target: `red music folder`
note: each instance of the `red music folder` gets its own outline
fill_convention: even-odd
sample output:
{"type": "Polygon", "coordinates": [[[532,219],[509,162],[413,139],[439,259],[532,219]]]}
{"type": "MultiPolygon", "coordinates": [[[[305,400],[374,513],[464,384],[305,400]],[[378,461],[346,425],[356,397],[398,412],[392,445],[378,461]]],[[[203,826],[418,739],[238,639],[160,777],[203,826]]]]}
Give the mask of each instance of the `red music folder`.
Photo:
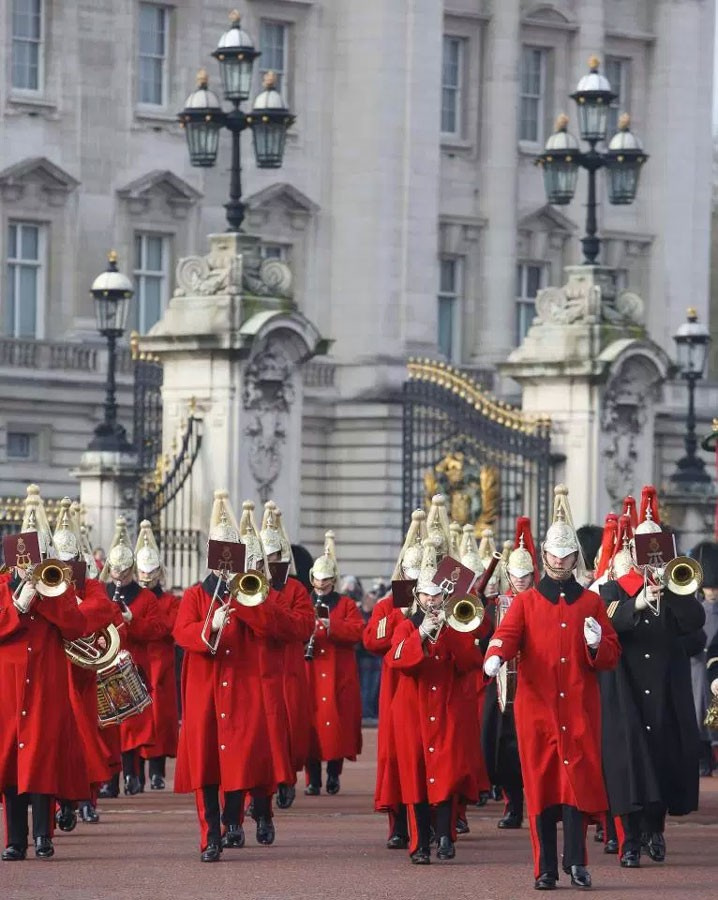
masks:
{"type": "Polygon", "coordinates": [[[675,538],[673,534],[665,533],[657,533],[653,534],[635,534],[635,549],[637,566],[650,566],[656,568],[662,568],[676,556],[675,538]]]}
{"type": "Polygon", "coordinates": [[[281,562],[269,562],[269,566],[272,586],[276,591],[281,591],[286,584],[289,570],[289,562],[281,562]]]}
{"type": "Polygon", "coordinates": [[[209,569],[234,574],[245,572],[245,563],[246,549],[244,545],[240,543],[229,542],[213,540],[209,540],[208,545],[207,564],[209,569]]]}
{"type": "Polygon", "coordinates": [[[12,535],[3,536],[3,549],[5,564],[9,567],[16,567],[24,569],[32,565],[38,565],[41,561],[41,555],[38,536],[37,532],[28,532],[12,535]]]}
{"type": "Polygon", "coordinates": [[[468,568],[452,557],[445,557],[440,564],[436,574],[432,580],[449,595],[460,597],[466,596],[470,591],[478,577],[472,569],[468,568]]]}

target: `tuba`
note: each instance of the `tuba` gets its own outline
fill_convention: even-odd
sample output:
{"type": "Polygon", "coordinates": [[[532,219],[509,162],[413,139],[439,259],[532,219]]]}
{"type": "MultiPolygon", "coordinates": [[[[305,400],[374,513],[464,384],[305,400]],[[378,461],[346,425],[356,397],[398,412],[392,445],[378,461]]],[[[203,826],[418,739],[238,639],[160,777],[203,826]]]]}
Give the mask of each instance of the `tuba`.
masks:
{"type": "Polygon", "coordinates": [[[113,625],[109,625],[92,634],[76,640],[64,642],[65,651],[71,662],[81,668],[90,670],[99,671],[112,664],[120,652],[120,637],[118,629],[113,625]]]}

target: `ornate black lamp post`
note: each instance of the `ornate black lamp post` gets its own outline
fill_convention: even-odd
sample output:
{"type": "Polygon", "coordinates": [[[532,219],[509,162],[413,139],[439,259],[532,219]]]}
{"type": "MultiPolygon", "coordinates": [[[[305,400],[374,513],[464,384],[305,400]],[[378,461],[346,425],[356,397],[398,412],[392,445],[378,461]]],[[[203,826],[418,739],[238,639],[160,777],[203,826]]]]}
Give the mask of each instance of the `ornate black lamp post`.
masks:
{"type": "Polygon", "coordinates": [[[543,168],[545,190],[550,204],[567,206],[573,199],[579,168],[587,169],[589,182],[585,234],[582,241],[585,264],[596,264],[600,249],[600,240],[597,236],[596,201],[596,172],[603,167],[608,171],[609,201],[615,205],[631,204],[635,198],[640,170],[648,157],[629,128],[630,120],[626,114],[621,117],[617,134],[611,139],[607,151],[601,152],[595,148],[606,139],[608,106],[616,97],[608,81],[599,71],[599,60],[593,56],[589,61],[590,72],[581,78],[576,90],[571,96],[577,103],[581,138],[589,143],[589,151],[582,152],[576,139],[567,131],[568,117],[562,114],[557,120],[555,132],[549,137],[543,153],[535,161],[543,168]]]}
{"type": "Polygon", "coordinates": [[[94,280],[91,291],[95,304],[96,321],[98,330],[108,341],[108,360],[104,420],[95,429],[93,438],[89,446],[90,450],[121,452],[129,452],[133,449],[127,438],[125,429],[117,420],[116,383],[116,343],[125,331],[130,301],[134,292],[132,284],[128,278],[118,271],[116,251],[111,251],[108,255],[108,268],[94,280]]]}
{"type": "Polygon", "coordinates": [[[687,314],[687,321],[679,327],[674,337],[677,348],[678,361],[681,377],[688,382],[688,407],[686,423],[685,448],[686,452],[684,457],[677,462],[677,470],[672,476],[673,483],[683,488],[704,488],[713,481],[706,471],[703,459],[696,455],[697,445],[695,407],[694,399],[696,382],[702,378],[706,362],[710,335],[706,327],[698,321],[696,310],[689,307],[687,314]]]}
{"type": "Polygon", "coordinates": [[[188,96],[184,109],[179,113],[180,126],[185,129],[191,165],[201,167],[213,167],[216,161],[220,130],[225,126],[232,134],[231,176],[229,200],[225,205],[229,226],[228,231],[239,231],[244,218],[245,206],[241,201],[241,159],[240,136],[247,127],[252,130],[256,163],[259,168],[278,168],[282,166],[287,130],[295,120],[276,87],[276,75],[269,71],[264,78],[264,89],[256,98],[251,112],[247,115],[240,107],[241,103],[249,99],[254,61],[260,56],[248,34],[240,28],[240,14],[235,10],[230,14],[231,28],[221,36],[218,46],[212,54],[219,62],[224,96],[233,106],[229,112],[224,112],[216,94],[208,88],[208,76],[205,70],[198,72],[198,88],[188,96]]]}

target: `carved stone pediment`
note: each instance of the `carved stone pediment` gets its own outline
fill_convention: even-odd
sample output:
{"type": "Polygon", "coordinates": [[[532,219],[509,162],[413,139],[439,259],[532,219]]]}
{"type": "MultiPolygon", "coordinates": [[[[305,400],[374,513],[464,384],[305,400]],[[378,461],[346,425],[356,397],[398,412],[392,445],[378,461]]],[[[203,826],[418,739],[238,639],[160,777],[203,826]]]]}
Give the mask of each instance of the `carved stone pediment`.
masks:
{"type": "Polygon", "coordinates": [[[306,227],[308,220],[318,212],[319,206],[302,192],[290,184],[281,182],[271,185],[245,199],[247,211],[249,226],[260,228],[267,223],[272,213],[285,217],[291,229],[302,230],[306,227]]]}
{"type": "Polygon", "coordinates": [[[67,172],[44,156],[24,159],[0,172],[0,193],[7,202],[16,202],[23,197],[28,187],[32,185],[51,206],[62,205],[69,194],[79,186],[80,182],[67,172]]]}
{"type": "Polygon", "coordinates": [[[154,170],[128,183],[117,191],[118,197],[127,203],[133,215],[144,213],[155,203],[169,211],[173,218],[185,218],[190,208],[200,200],[202,194],[191,185],[169,170],[154,170]]]}

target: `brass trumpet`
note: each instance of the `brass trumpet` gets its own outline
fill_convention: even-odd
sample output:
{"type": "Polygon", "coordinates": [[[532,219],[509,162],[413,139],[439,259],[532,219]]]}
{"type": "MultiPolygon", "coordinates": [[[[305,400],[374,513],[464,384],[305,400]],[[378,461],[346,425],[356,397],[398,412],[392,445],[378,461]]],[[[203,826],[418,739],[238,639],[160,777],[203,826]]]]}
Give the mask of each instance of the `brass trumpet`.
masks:
{"type": "Polygon", "coordinates": [[[446,607],[446,624],[455,630],[464,633],[473,631],[479,627],[485,615],[485,609],[481,601],[472,595],[466,596],[449,600],[446,607]]]}
{"type": "Polygon", "coordinates": [[[99,671],[112,664],[120,652],[120,637],[118,629],[113,625],[109,625],[92,634],[76,640],[64,642],[65,652],[71,662],[81,668],[99,671]]]}
{"type": "Polygon", "coordinates": [[[228,582],[220,577],[207,613],[201,634],[202,640],[213,656],[217,653],[221,637],[228,620],[227,614],[217,631],[211,632],[211,623],[216,610],[215,603],[219,603],[219,608],[229,611],[232,602],[236,601],[239,605],[247,607],[256,607],[263,603],[269,594],[270,586],[267,578],[257,570],[248,570],[247,572],[236,574],[228,582]]]}
{"type": "Polygon", "coordinates": [[[64,593],[72,580],[72,569],[58,559],[48,559],[27,569],[25,578],[13,594],[13,602],[18,609],[24,613],[28,612],[34,604],[38,595],[42,597],[56,597],[64,593]],[[28,583],[31,584],[36,592],[23,604],[20,610],[20,598],[23,586],[28,583]]]}

